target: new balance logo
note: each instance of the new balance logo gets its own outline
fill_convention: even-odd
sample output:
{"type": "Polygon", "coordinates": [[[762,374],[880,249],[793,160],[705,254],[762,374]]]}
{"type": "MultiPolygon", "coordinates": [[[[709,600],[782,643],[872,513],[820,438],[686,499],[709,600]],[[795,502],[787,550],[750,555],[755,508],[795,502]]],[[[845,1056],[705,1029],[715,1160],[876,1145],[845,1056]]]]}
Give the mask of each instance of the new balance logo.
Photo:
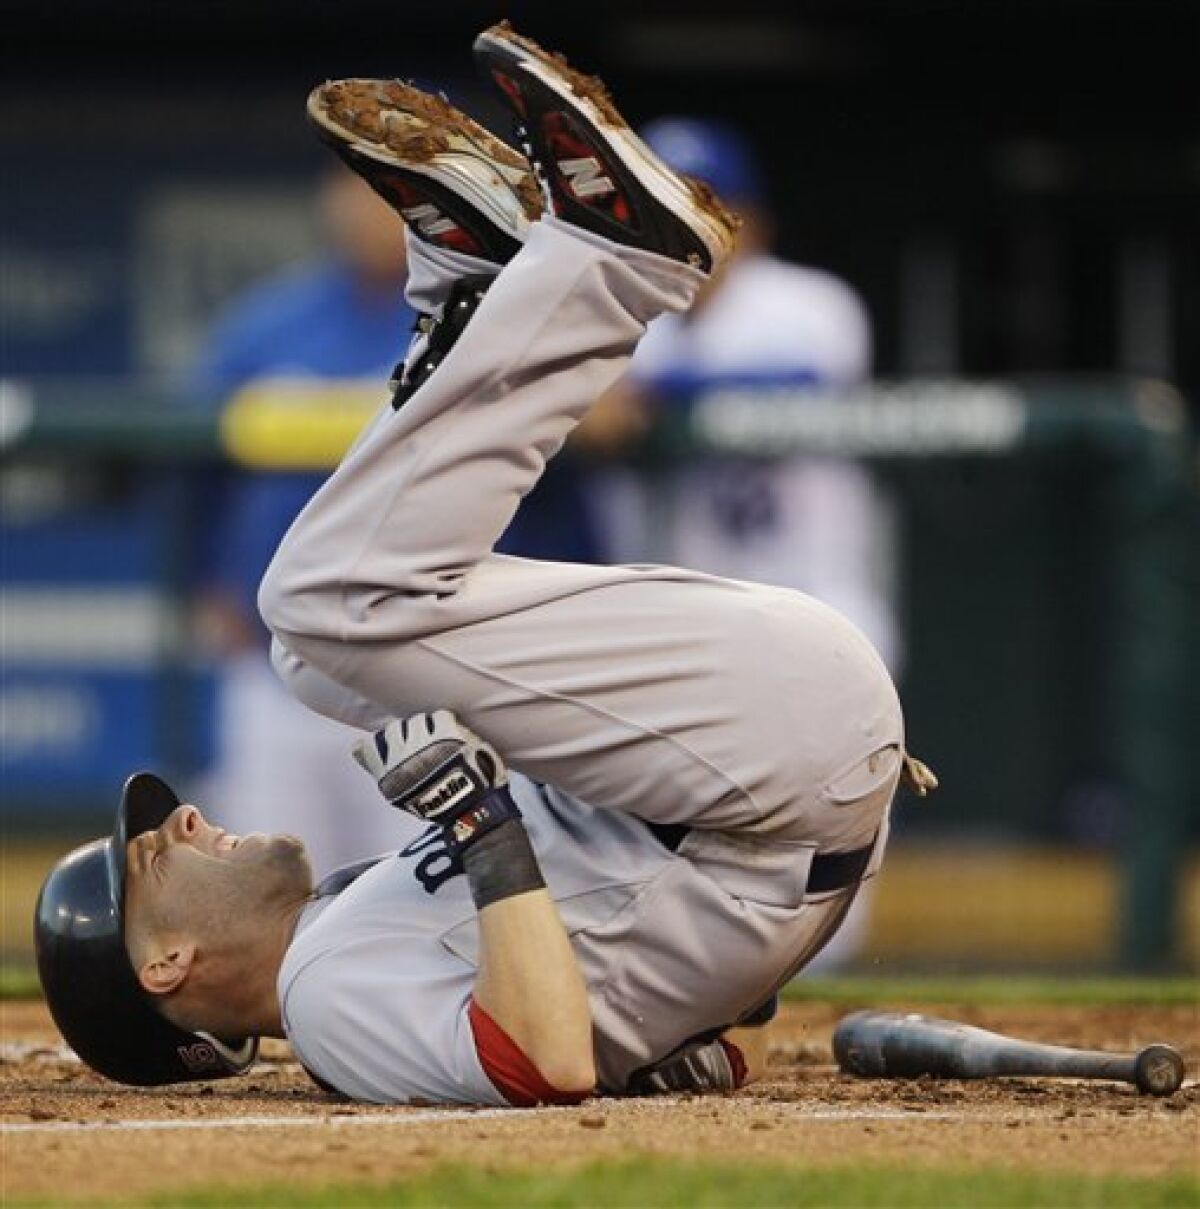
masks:
{"type": "Polygon", "coordinates": [[[457,224],[443,214],[432,204],[424,203],[419,205],[402,209],[402,214],[405,220],[417,229],[420,233],[428,238],[446,235],[457,230],[457,224]]]}
{"type": "Polygon", "coordinates": [[[610,179],[604,175],[602,165],[595,157],[558,160],[558,167],[565,177],[573,193],[580,198],[589,198],[615,192],[615,187],[610,179]]]}

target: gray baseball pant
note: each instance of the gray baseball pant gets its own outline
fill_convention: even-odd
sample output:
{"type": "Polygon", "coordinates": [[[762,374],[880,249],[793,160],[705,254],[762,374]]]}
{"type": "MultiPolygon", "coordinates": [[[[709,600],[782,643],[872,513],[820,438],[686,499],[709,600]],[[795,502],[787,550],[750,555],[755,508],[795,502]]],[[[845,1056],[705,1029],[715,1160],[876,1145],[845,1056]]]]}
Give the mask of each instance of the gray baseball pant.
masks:
{"type": "MultiPolygon", "coordinates": [[[[726,950],[741,948],[747,973],[739,979],[736,960],[711,973],[735,984],[732,1000],[706,1005],[704,1018],[726,1022],[779,980],[808,937],[810,949],[845,908],[842,894],[811,904],[799,920],[806,859],[875,844],[873,869],[880,857],[903,754],[903,721],[891,678],[867,640],[836,612],[804,594],[660,566],[587,567],[498,556],[491,549],[545,466],[593,401],[620,377],[647,322],[666,310],[686,310],[703,278],[686,265],[613,244],[547,217],[535,225],[525,247],[498,276],[468,327],[433,376],[395,413],[386,405],[286,535],[262,585],[259,608],[276,637],[274,664],[298,696],[318,711],[370,730],[392,717],[445,706],[496,747],[515,769],[597,806],[695,829],[682,848],[721,891],[693,920],[726,950]]],[[[413,302],[435,312],[457,276],[490,267],[410,240],[413,302]]]]}
{"type": "MultiPolygon", "coordinates": [[[[535,225],[525,249],[499,275],[464,334],[431,379],[396,414],[386,405],[288,532],[262,584],[259,607],[278,640],[275,663],[306,703],[360,727],[437,706],[450,708],[524,773],[590,802],[658,821],[810,839],[833,852],[862,845],[875,833],[900,770],[903,717],[889,676],[870,644],[835,611],[799,593],[659,566],[601,567],[530,561],[494,555],[491,549],[545,465],[595,398],[619,377],[648,321],[664,310],[685,310],[702,279],[696,271],[664,258],[614,245],[548,218],[535,225]]],[[[414,294],[419,304],[433,308],[463,269],[481,265],[413,242],[414,294]]]]}

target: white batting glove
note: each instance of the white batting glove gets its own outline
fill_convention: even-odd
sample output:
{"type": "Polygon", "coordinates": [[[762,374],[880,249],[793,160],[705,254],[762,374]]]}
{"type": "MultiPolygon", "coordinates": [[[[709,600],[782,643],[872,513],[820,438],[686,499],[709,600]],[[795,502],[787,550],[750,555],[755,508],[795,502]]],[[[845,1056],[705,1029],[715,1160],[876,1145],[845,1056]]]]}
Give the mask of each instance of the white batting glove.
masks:
{"type": "Polygon", "coordinates": [[[359,742],[352,751],[355,759],[377,782],[384,797],[395,806],[429,822],[451,823],[487,796],[490,791],[507,785],[507,770],[495,749],[460,723],[448,709],[395,720],[369,738],[359,742]]]}

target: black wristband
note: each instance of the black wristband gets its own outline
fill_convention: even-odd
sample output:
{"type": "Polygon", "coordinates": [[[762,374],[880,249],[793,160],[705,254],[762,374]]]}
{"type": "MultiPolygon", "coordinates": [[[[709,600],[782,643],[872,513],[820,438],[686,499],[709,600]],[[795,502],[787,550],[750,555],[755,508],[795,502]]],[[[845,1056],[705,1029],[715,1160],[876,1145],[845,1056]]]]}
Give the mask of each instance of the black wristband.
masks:
{"type": "Polygon", "coordinates": [[[524,893],[543,888],[545,883],[527,832],[518,818],[510,818],[474,842],[462,854],[462,861],[475,906],[478,911],[493,903],[524,893]]]}

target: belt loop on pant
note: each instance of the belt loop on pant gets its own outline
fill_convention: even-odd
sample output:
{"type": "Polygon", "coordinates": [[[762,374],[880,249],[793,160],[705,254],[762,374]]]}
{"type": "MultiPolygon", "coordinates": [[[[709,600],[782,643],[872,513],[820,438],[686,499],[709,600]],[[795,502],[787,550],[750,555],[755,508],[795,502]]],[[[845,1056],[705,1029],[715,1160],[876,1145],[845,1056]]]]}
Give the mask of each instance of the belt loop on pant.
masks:
{"type": "Polygon", "coordinates": [[[676,852],[683,840],[690,833],[691,828],[683,824],[673,824],[650,822],[645,822],[648,828],[662,845],[672,852],[676,852]]]}
{"type": "Polygon", "coordinates": [[[878,833],[867,846],[842,853],[818,853],[813,857],[805,893],[809,895],[831,893],[851,888],[860,882],[867,869],[878,838],[878,833]]]}

